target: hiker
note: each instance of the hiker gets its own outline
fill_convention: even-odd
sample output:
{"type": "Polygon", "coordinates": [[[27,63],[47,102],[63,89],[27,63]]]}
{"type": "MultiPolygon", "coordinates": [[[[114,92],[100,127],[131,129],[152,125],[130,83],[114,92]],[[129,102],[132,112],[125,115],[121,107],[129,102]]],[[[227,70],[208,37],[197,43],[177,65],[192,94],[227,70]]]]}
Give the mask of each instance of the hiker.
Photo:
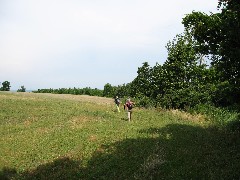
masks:
{"type": "Polygon", "coordinates": [[[114,100],[115,104],[117,108],[117,111],[120,112],[119,106],[121,102],[120,101],[119,97],[117,95],[114,100]]]}
{"type": "Polygon", "coordinates": [[[130,99],[129,97],[124,105],[124,109],[126,109],[128,116],[128,121],[131,121],[132,112],[133,104],[134,104],[130,99]]]}

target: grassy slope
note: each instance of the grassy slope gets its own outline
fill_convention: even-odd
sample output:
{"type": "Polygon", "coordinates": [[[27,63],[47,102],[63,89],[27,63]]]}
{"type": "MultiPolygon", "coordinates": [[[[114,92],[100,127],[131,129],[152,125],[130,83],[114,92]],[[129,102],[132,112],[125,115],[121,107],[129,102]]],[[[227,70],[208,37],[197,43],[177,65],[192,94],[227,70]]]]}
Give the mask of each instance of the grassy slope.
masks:
{"type": "Polygon", "coordinates": [[[28,93],[8,93],[0,92],[0,178],[23,179],[146,179],[240,179],[240,173],[240,139],[238,134],[215,128],[200,117],[195,117],[184,114],[178,112],[134,109],[132,122],[126,121],[126,112],[117,113],[111,99],[101,99],[97,98],[67,95],[43,95],[28,93]]]}

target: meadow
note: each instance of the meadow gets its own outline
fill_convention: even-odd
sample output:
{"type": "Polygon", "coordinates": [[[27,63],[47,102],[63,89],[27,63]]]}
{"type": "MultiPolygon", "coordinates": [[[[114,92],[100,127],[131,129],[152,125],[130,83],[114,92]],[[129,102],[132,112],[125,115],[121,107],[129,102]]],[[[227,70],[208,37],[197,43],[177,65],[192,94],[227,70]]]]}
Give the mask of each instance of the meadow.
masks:
{"type": "Polygon", "coordinates": [[[0,179],[126,179],[240,179],[240,139],[239,132],[231,131],[225,128],[216,126],[213,122],[201,115],[193,115],[175,110],[152,109],[134,108],[132,121],[128,122],[126,113],[121,105],[121,113],[116,112],[113,99],[107,98],[73,95],[66,95],[0,92],[0,179]]]}

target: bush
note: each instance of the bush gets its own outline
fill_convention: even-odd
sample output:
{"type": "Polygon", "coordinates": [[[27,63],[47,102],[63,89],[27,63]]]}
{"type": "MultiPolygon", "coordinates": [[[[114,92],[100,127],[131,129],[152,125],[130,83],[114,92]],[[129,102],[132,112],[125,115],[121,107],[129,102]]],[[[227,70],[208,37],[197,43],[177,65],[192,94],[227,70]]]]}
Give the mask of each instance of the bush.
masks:
{"type": "Polygon", "coordinates": [[[223,127],[228,126],[232,127],[235,125],[240,125],[239,119],[240,115],[240,113],[234,109],[226,108],[215,107],[211,105],[205,104],[200,104],[188,110],[190,111],[188,112],[202,114],[206,116],[206,119],[212,122],[216,125],[220,127],[223,127]]]}
{"type": "Polygon", "coordinates": [[[134,99],[136,100],[134,101],[136,106],[140,107],[151,108],[151,107],[155,107],[155,101],[154,101],[148,97],[144,96],[140,96],[134,99]]]}
{"type": "Polygon", "coordinates": [[[193,86],[181,89],[171,89],[167,91],[166,91],[164,95],[158,95],[156,99],[157,103],[157,105],[163,108],[172,109],[181,109],[186,110],[190,108],[192,108],[199,104],[202,104],[211,103],[211,95],[213,90],[212,90],[211,86],[207,85],[205,85],[201,87],[197,86],[193,86]],[[203,88],[204,90],[204,91],[202,90],[203,88]]]}
{"type": "Polygon", "coordinates": [[[16,91],[18,92],[26,92],[26,88],[23,86],[21,86],[21,88],[16,91]]]}

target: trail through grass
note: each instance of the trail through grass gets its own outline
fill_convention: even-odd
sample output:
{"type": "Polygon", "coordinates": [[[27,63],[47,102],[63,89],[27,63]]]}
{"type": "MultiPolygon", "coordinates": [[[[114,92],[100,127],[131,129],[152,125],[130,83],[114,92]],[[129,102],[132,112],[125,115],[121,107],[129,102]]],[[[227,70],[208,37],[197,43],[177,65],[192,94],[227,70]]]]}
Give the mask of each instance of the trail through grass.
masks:
{"type": "Polygon", "coordinates": [[[240,157],[240,142],[239,134],[216,128],[200,116],[193,116],[177,111],[134,109],[132,122],[128,122],[126,112],[122,111],[117,113],[112,99],[83,96],[22,93],[8,93],[0,92],[0,178],[11,179],[152,179],[240,179],[240,157]]]}

